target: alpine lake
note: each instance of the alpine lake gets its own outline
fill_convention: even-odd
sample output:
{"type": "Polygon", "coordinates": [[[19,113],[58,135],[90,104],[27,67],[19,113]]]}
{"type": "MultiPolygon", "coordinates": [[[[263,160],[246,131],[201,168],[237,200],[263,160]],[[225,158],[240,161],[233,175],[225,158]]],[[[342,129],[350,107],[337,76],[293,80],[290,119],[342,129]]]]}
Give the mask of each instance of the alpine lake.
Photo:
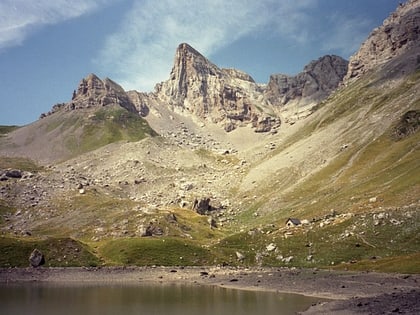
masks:
{"type": "Polygon", "coordinates": [[[129,315],[136,314],[159,315],[167,314],[172,315],[227,315],[262,314],[266,315],[275,314],[294,314],[306,310],[313,304],[323,301],[323,299],[295,294],[272,292],[239,290],[213,286],[166,284],[140,284],[136,285],[116,284],[80,284],[76,283],[62,284],[35,282],[27,283],[12,282],[0,284],[0,314],[5,315],[20,314],[41,315],[75,315],[90,314],[113,315],[120,314],[129,315]]]}

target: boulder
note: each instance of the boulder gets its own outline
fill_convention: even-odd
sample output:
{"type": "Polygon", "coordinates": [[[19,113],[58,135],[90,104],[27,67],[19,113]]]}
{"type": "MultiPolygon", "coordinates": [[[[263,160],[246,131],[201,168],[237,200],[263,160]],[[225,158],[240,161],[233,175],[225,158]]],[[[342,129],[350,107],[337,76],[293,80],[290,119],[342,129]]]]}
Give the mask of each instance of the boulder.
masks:
{"type": "Polygon", "coordinates": [[[22,172],[19,170],[13,169],[15,170],[7,170],[5,174],[7,177],[12,178],[22,178],[22,172]]]}
{"type": "Polygon", "coordinates": [[[31,254],[29,258],[30,265],[35,268],[45,264],[45,260],[44,256],[41,251],[37,250],[39,249],[34,249],[31,254]]]}
{"type": "Polygon", "coordinates": [[[240,252],[237,251],[236,254],[237,258],[239,261],[243,261],[245,259],[245,255],[240,252]]]}
{"type": "Polygon", "coordinates": [[[276,244],[272,243],[270,243],[270,244],[266,246],[266,250],[269,252],[273,251],[277,248],[276,244]]]}
{"type": "Polygon", "coordinates": [[[210,200],[210,198],[204,198],[199,200],[197,199],[195,200],[192,209],[198,213],[204,215],[207,211],[211,211],[210,200]]]}

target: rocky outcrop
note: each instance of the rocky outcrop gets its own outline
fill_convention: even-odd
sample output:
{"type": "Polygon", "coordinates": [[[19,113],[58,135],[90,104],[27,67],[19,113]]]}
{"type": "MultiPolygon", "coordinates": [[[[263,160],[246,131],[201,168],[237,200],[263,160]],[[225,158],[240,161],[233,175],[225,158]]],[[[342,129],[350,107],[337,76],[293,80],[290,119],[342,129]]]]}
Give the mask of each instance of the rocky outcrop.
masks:
{"type": "Polygon", "coordinates": [[[77,90],[73,93],[72,101],[67,104],[72,109],[100,106],[114,105],[118,105],[132,112],[136,112],[136,108],[130,100],[127,94],[121,86],[108,78],[101,80],[95,74],[90,74],[79,83],[77,90]]]}
{"type": "Polygon", "coordinates": [[[380,27],[374,29],[365,42],[361,46],[358,52],[350,58],[349,68],[345,80],[347,81],[353,78],[357,78],[372,69],[392,59],[401,55],[410,50],[417,51],[418,56],[420,49],[420,0],[409,0],[407,3],[399,5],[396,11],[387,18],[380,27]]]}
{"type": "Polygon", "coordinates": [[[264,109],[267,105],[261,96],[263,91],[262,87],[255,83],[251,76],[238,70],[219,68],[193,48],[187,44],[183,43],[177,49],[173,68],[171,72],[169,80],[156,85],[155,94],[160,101],[170,106],[174,111],[185,114],[191,114],[204,121],[208,121],[222,125],[226,131],[230,131],[241,125],[251,124],[255,125],[261,116],[265,116],[264,109]]]}
{"type": "Polygon", "coordinates": [[[141,117],[145,117],[149,114],[150,108],[151,99],[150,94],[138,92],[133,90],[134,91],[128,91],[127,94],[130,100],[135,107],[141,117]]]}
{"type": "Polygon", "coordinates": [[[406,112],[401,118],[399,122],[395,128],[394,129],[393,134],[393,138],[396,140],[400,140],[405,138],[417,132],[420,128],[420,110],[413,110],[406,112]]]}
{"type": "Polygon", "coordinates": [[[131,112],[138,112],[132,101],[122,87],[107,77],[103,80],[99,79],[95,74],[90,74],[81,80],[77,88],[73,93],[72,99],[69,103],[58,104],[54,105],[52,109],[49,113],[41,115],[41,118],[54,113],[64,108],[67,111],[89,108],[100,107],[111,105],[117,105],[122,107],[131,112]]]}
{"type": "Polygon", "coordinates": [[[311,103],[318,102],[327,97],[332,91],[338,87],[347,72],[348,62],[339,56],[331,55],[327,55],[309,63],[302,72],[295,76],[290,76],[282,74],[275,74],[271,75],[265,94],[266,99],[272,104],[276,106],[282,106],[292,101],[298,102],[304,105],[311,103]]]}

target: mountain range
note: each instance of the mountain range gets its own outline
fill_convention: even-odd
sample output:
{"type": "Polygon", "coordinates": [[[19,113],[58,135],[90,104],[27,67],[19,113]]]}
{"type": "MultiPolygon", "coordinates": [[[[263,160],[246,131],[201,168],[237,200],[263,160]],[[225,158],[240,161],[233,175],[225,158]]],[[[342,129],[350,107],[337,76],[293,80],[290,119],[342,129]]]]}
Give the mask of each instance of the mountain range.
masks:
{"type": "Polygon", "coordinates": [[[178,46],[168,80],[157,84],[153,92],[126,91],[110,78],[100,79],[93,73],[83,78],[65,103],[56,105],[32,124],[17,128],[3,126],[0,130],[0,240],[0,266],[23,266],[35,246],[45,254],[45,263],[51,266],[86,265],[211,265],[216,264],[321,267],[373,269],[384,271],[420,272],[416,262],[420,257],[420,157],[419,153],[420,97],[420,1],[412,0],[402,5],[374,30],[348,62],[339,56],[328,55],[312,61],[297,75],[272,74],[267,84],[256,83],[251,76],[239,70],[220,68],[185,42],[178,46]]]}

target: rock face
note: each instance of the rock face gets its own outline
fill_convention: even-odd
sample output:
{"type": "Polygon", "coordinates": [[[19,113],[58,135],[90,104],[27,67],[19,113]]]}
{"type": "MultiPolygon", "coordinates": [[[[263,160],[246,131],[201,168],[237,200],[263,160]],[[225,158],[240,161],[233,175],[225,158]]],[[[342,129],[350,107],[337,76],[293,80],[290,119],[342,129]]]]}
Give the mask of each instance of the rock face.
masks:
{"type": "Polygon", "coordinates": [[[78,87],[73,96],[70,106],[74,106],[76,109],[79,108],[94,106],[105,106],[115,104],[125,108],[130,111],[136,111],[134,106],[129,99],[128,96],[122,87],[108,78],[101,80],[95,74],[90,74],[80,82],[78,87]]]}
{"type": "Polygon", "coordinates": [[[404,4],[400,4],[396,11],[389,16],[383,23],[383,25],[373,30],[373,31],[362,45],[357,53],[350,58],[349,68],[345,80],[359,77],[370,70],[410,50],[415,50],[419,55],[420,47],[420,0],[410,0],[404,4]]]}
{"type": "Polygon", "coordinates": [[[417,132],[420,128],[420,110],[413,110],[406,112],[401,118],[399,123],[398,124],[394,129],[393,136],[395,140],[400,140],[417,132]]]}
{"type": "Polygon", "coordinates": [[[131,112],[137,112],[137,109],[127,94],[122,87],[107,77],[103,80],[99,79],[95,74],[90,74],[81,80],[77,88],[73,93],[72,100],[67,103],[55,105],[49,113],[41,115],[42,118],[63,108],[68,111],[87,108],[108,106],[109,105],[118,105],[126,109],[131,112]]]}
{"type": "Polygon", "coordinates": [[[337,88],[347,72],[348,62],[339,56],[331,55],[327,55],[309,63],[302,72],[295,76],[290,76],[282,74],[277,74],[271,75],[265,94],[266,99],[272,104],[278,106],[282,106],[292,101],[298,102],[304,104],[317,102],[327,97],[333,90],[337,88]]]}
{"type": "Polygon", "coordinates": [[[255,128],[259,121],[264,121],[267,115],[265,109],[268,105],[262,97],[263,88],[254,82],[251,76],[238,70],[219,68],[208,60],[196,50],[187,44],[183,43],[177,49],[173,68],[169,80],[156,85],[155,94],[160,101],[168,105],[176,112],[193,114],[201,119],[222,125],[226,131],[230,131],[241,125],[251,123],[255,128]]]}
{"type": "Polygon", "coordinates": [[[193,48],[184,42],[179,45],[176,51],[174,64],[168,80],[157,84],[153,93],[143,93],[135,91],[125,92],[121,86],[107,78],[103,80],[92,74],[81,80],[70,102],[55,105],[48,114],[43,114],[41,118],[63,109],[67,111],[113,105],[117,105],[147,118],[151,112],[157,116],[177,114],[188,116],[201,123],[212,123],[217,124],[229,132],[241,126],[251,126],[255,132],[271,132],[275,133],[281,122],[278,114],[282,106],[293,100],[305,104],[313,104],[328,96],[339,84],[347,71],[347,61],[337,56],[326,56],[312,62],[306,66],[303,72],[293,77],[280,74],[272,75],[268,86],[257,84],[250,75],[235,69],[223,69],[218,67],[193,48]]]}

